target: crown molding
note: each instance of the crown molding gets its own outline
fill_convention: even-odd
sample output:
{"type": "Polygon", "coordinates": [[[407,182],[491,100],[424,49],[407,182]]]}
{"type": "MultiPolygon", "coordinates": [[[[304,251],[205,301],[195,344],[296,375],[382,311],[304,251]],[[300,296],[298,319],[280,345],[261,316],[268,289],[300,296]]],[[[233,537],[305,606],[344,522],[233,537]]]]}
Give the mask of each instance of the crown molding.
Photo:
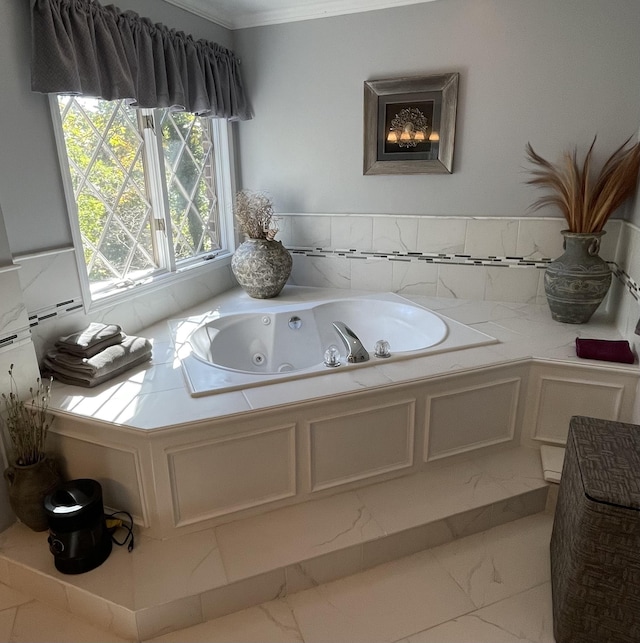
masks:
{"type": "Polygon", "coordinates": [[[231,30],[271,25],[343,15],[435,1],[436,0],[321,0],[298,6],[288,8],[267,10],[248,13],[240,13],[236,15],[215,6],[212,0],[165,0],[170,3],[216,23],[231,30]]]}
{"type": "Polygon", "coordinates": [[[164,0],[168,3],[178,7],[198,16],[206,19],[230,30],[235,29],[234,22],[228,13],[212,5],[211,1],[203,0],[164,0]]]}

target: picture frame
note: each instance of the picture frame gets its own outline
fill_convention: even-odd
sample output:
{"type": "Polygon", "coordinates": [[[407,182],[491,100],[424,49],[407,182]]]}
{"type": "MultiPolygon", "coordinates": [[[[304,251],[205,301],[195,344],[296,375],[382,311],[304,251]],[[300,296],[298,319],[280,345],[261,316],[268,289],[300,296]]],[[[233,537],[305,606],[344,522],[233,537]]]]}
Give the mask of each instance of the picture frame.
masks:
{"type": "Polygon", "coordinates": [[[459,76],[458,72],[445,74],[365,81],[364,86],[364,166],[363,171],[364,175],[402,174],[452,173],[459,76]]]}

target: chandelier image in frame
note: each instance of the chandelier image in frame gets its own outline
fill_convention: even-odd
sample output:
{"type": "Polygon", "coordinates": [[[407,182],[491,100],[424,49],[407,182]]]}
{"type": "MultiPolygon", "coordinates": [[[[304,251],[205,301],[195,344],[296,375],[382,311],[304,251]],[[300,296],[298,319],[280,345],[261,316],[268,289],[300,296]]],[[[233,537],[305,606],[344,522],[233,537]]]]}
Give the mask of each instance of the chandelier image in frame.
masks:
{"type": "Polygon", "coordinates": [[[396,174],[452,173],[459,73],[451,73],[432,76],[405,77],[364,82],[364,156],[363,171],[364,175],[396,174]]]}
{"type": "Polygon", "coordinates": [[[392,118],[389,125],[386,137],[385,152],[392,152],[395,145],[400,149],[416,148],[421,144],[428,144],[432,135],[432,124],[433,120],[432,113],[428,116],[418,107],[403,107],[392,118]]]}

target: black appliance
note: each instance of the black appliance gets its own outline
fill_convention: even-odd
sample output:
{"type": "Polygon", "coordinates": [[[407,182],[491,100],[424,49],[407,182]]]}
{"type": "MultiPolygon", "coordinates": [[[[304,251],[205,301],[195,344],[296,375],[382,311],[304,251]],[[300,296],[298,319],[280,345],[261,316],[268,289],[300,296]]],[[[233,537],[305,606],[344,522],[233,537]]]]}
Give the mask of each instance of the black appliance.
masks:
{"type": "Polygon", "coordinates": [[[44,498],[44,506],[49,526],[49,548],[55,559],[55,567],[61,572],[67,574],[77,574],[89,571],[97,567],[107,559],[112,550],[112,540],[106,526],[103,505],[101,484],[92,479],[75,479],[62,484],[44,498]]]}

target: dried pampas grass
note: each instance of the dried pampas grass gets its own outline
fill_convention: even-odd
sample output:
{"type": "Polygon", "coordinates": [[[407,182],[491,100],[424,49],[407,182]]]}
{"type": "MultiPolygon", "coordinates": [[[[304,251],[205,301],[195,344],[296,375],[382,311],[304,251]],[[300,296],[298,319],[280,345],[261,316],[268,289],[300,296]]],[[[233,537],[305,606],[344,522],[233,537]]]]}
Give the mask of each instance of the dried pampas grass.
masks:
{"type": "Polygon", "coordinates": [[[244,190],[236,194],[235,211],[235,217],[242,232],[248,237],[252,239],[265,239],[272,240],[277,232],[273,227],[272,223],[274,214],[272,201],[265,195],[244,190]]]}
{"type": "Polygon", "coordinates": [[[599,173],[592,176],[592,154],[596,140],[595,136],[580,168],[577,159],[577,149],[573,153],[565,152],[561,163],[554,165],[537,154],[528,142],[525,150],[528,160],[537,167],[530,172],[534,176],[526,183],[550,190],[552,193],[539,198],[532,206],[533,210],[549,205],[558,207],[564,215],[571,232],[584,233],[600,232],[609,218],[618,207],[635,192],[640,166],[640,142],[628,147],[629,139],[613,153],[605,163],[599,173]]]}

